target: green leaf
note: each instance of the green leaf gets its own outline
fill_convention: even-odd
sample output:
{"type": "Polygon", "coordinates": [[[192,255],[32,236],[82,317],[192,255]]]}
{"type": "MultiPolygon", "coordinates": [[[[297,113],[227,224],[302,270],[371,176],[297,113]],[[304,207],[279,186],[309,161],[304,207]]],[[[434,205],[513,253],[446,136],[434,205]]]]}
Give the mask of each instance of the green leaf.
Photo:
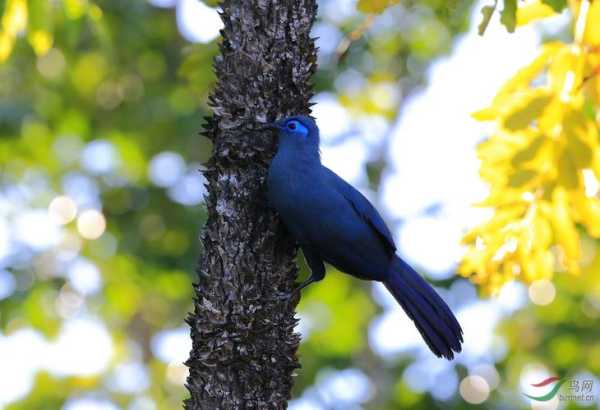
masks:
{"type": "Polygon", "coordinates": [[[358,8],[360,12],[367,13],[381,13],[387,8],[397,4],[401,1],[399,0],[359,0],[358,4],[358,8]]]}
{"type": "Polygon", "coordinates": [[[553,10],[559,13],[562,12],[567,5],[567,1],[565,0],[542,0],[542,4],[543,3],[553,8],[553,10]]]}
{"type": "Polygon", "coordinates": [[[490,22],[497,5],[497,0],[493,5],[485,6],[481,9],[482,19],[478,27],[478,31],[479,35],[483,35],[485,32],[490,22]]]}
{"type": "Polygon", "coordinates": [[[501,22],[507,29],[511,33],[515,31],[516,24],[517,4],[517,0],[504,0],[504,7],[501,13],[501,22]]]}

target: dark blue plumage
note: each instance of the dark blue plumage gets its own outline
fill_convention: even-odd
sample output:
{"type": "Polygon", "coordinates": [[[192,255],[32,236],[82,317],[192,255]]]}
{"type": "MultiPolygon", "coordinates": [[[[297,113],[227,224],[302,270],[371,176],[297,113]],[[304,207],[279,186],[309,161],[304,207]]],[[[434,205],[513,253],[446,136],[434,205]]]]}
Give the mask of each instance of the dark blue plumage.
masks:
{"type": "Polygon", "coordinates": [[[310,278],[302,284],[300,288],[324,278],[325,272],[324,262],[328,262],[340,270],[362,279],[380,281],[385,285],[413,321],[430,348],[436,355],[452,359],[455,352],[461,352],[462,329],[447,305],[424,279],[394,253],[396,248],[391,234],[378,212],[363,195],[329,169],[321,165],[319,150],[319,131],[313,119],[306,116],[293,116],[277,122],[273,126],[278,129],[279,141],[278,150],[269,168],[268,181],[268,198],[270,203],[278,212],[286,227],[302,249],[312,273],[310,278]]]}

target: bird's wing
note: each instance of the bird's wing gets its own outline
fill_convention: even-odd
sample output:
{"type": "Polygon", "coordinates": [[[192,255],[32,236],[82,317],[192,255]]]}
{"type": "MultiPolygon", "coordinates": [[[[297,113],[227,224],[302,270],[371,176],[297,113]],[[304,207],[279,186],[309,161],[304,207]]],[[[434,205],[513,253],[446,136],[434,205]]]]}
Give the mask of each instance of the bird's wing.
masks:
{"type": "Polygon", "coordinates": [[[356,189],[328,168],[323,166],[324,173],[327,180],[352,206],[356,213],[374,229],[382,240],[387,250],[391,253],[395,252],[396,248],[391,233],[380,215],[370,202],[356,189]]]}

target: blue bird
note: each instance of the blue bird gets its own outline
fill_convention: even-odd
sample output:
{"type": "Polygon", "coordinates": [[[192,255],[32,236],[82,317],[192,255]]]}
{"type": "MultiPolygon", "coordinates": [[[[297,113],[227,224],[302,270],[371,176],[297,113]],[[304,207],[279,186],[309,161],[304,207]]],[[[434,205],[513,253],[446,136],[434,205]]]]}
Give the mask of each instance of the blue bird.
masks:
{"type": "Polygon", "coordinates": [[[325,275],[324,261],[357,278],[382,282],[412,320],[432,352],[438,356],[451,360],[456,352],[460,352],[463,339],[460,325],[448,306],[427,282],[411,267],[395,254],[396,248],[391,233],[374,207],[362,194],[333,172],[321,164],[319,148],[319,130],[314,120],[307,116],[298,115],[282,119],[269,126],[278,130],[279,145],[268,172],[267,184],[269,204],[277,211],[286,228],[301,248],[312,275],[295,290],[300,290],[311,283],[322,280],[325,275]]]}

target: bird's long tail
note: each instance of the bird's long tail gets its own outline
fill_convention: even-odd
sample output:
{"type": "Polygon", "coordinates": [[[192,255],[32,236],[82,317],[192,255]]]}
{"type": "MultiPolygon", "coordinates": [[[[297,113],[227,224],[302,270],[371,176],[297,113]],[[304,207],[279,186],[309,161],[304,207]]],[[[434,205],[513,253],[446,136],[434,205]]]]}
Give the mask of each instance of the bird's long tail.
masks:
{"type": "Polygon", "coordinates": [[[461,326],[448,306],[428,283],[410,266],[398,257],[394,257],[388,277],[384,284],[414,323],[431,350],[438,357],[442,356],[450,360],[454,358],[454,352],[460,352],[463,339],[461,326]]]}

